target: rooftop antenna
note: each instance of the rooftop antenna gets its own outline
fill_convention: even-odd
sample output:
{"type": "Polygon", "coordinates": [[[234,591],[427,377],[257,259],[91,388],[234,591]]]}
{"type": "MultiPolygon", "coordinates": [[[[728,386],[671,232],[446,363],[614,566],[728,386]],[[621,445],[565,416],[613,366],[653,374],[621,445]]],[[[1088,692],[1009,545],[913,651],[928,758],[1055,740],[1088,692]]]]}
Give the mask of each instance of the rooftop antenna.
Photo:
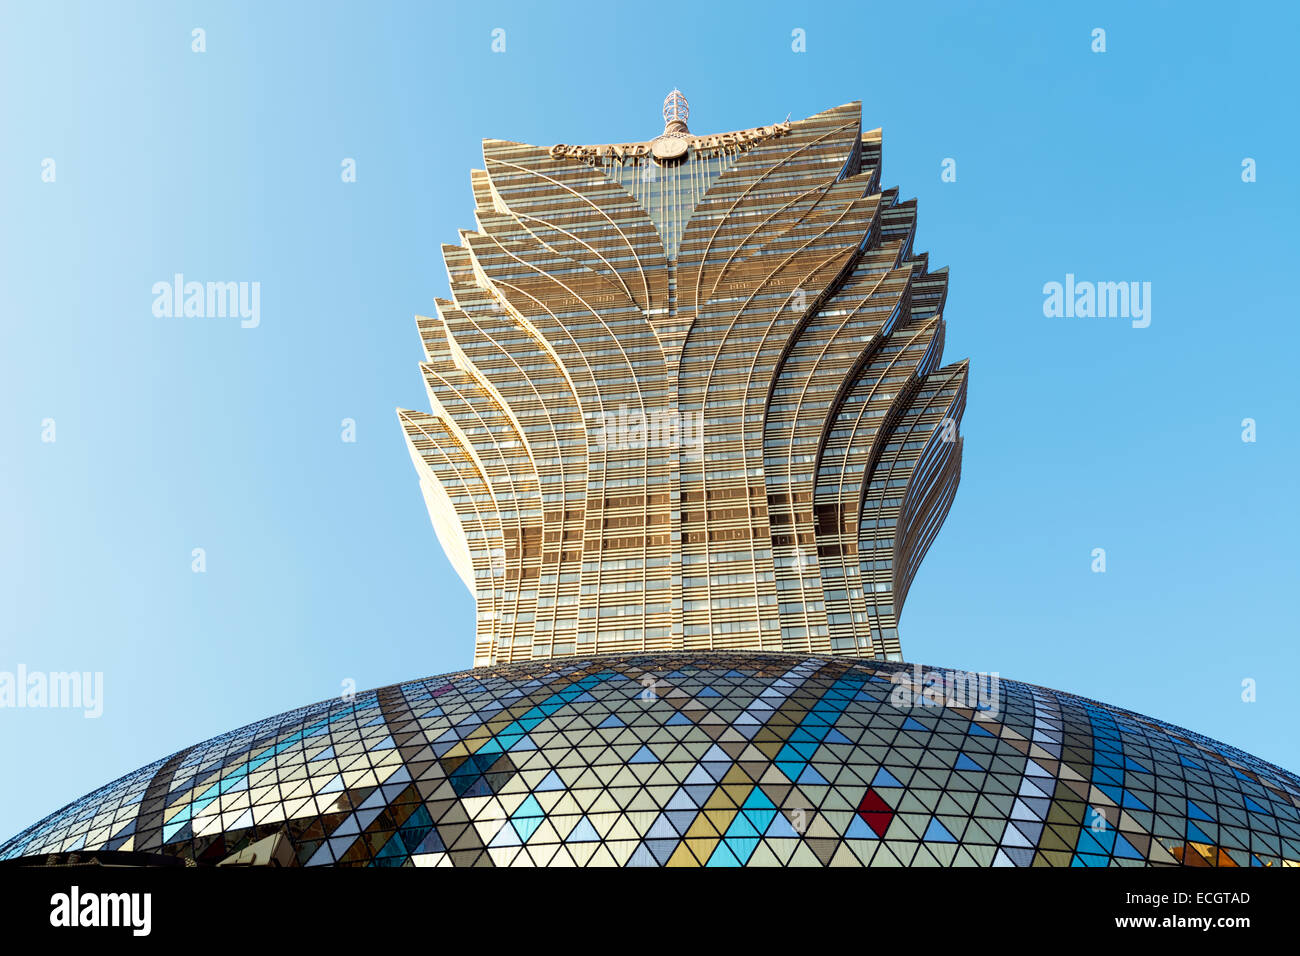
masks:
{"type": "Polygon", "coordinates": [[[664,134],[689,132],[687,124],[689,116],[689,102],[679,88],[674,88],[665,98],[663,106],[663,116],[665,124],[664,134]]]}

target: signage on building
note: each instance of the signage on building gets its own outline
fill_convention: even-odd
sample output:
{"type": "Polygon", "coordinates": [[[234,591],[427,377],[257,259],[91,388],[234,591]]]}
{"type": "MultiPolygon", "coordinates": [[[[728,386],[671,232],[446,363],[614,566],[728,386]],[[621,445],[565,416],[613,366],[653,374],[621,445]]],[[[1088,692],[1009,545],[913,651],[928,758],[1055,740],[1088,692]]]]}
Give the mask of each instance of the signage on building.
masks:
{"type": "MultiPolygon", "coordinates": [[[[707,156],[737,150],[743,151],[766,139],[785,135],[792,128],[789,120],[783,123],[716,135],[672,137],[685,143],[687,147],[698,156],[707,156]]],[[[549,151],[551,158],[571,158],[583,161],[602,160],[610,157],[619,162],[644,160],[654,155],[664,156],[665,150],[656,150],[656,143],[669,137],[662,137],[655,141],[636,143],[584,145],[555,144],[549,151]]]]}

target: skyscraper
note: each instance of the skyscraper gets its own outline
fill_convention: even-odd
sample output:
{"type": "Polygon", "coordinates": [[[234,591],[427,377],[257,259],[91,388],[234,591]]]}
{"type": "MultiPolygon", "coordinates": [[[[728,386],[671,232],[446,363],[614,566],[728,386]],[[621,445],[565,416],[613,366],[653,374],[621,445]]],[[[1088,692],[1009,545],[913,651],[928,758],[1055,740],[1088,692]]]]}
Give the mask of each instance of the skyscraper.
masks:
{"type": "Polygon", "coordinates": [[[484,169],[471,174],[477,228],[443,250],[452,293],[420,324],[431,413],[398,410],[435,528],[455,568],[477,599],[476,665],[585,654],[735,648],[901,660],[897,621],[918,566],[946,515],[959,480],[967,365],[942,363],[947,269],[930,270],[927,254],[914,251],[917,205],[880,186],[881,131],[863,131],[856,102],[803,119],[718,135],[693,136],[686,99],[675,89],[664,102],[664,132],[647,142],[548,148],[497,140],[484,142],[484,169]]]}
{"type": "Polygon", "coordinates": [[[946,275],[913,250],[916,206],[879,187],[880,131],[861,132],[858,105],[725,135],[693,137],[685,98],[675,89],[664,103],[665,132],[648,142],[544,148],[491,140],[472,179],[478,228],[444,250],[452,295],[420,323],[431,412],[398,411],[438,537],[479,605],[473,668],[305,706],[176,752],[71,803],[0,845],[0,861],[53,864],[355,866],[1300,866],[1300,779],[1274,765],[1190,731],[1093,700],[987,675],[902,664],[896,624],[910,584],[952,501],[959,475],[967,364],[942,364],[946,275]]]}

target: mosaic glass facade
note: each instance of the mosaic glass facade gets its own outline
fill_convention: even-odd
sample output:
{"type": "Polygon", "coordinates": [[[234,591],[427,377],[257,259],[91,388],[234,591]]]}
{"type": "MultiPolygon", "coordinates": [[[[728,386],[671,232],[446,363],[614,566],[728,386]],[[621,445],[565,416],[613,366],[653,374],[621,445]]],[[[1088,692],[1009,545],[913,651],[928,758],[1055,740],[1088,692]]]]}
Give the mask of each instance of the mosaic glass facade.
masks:
{"type": "Polygon", "coordinates": [[[468,670],[327,701],[254,724],[169,756],[74,802],[0,846],[0,859],[116,851],[205,864],[250,862],[308,866],[738,866],[1277,866],[1300,862],[1300,778],[1237,750],[1148,717],[1029,684],[876,660],[737,652],[671,653],[533,662],[468,670]]]}

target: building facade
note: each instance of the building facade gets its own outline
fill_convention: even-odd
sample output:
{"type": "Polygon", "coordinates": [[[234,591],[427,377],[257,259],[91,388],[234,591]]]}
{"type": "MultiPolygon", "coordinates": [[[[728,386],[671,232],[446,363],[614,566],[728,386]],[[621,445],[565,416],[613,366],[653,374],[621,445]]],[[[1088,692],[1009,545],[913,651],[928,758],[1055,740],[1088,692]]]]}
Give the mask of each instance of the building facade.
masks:
{"type": "Polygon", "coordinates": [[[477,227],[443,250],[452,294],[419,323],[431,412],[398,410],[434,526],[449,558],[477,601],[476,665],[586,654],[743,649],[901,660],[897,621],[914,575],[948,510],[959,480],[967,364],[942,364],[947,270],[930,270],[927,256],[914,250],[917,205],[880,186],[881,132],[863,130],[856,102],[799,120],[714,136],[691,135],[685,98],[676,90],[665,101],[663,134],[643,143],[544,147],[485,140],[484,169],[471,174],[477,227]]]}
{"type": "Polygon", "coordinates": [[[1300,778],[1232,747],[1131,711],[1021,682],[901,663],[896,623],[910,584],[949,507],[959,478],[967,364],[942,364],[946,275],[913,250],[916,206],[879,187],[880,132],[862,132],[856,103],[800,120],[715,136],[692,136],[686,100],[675,90],[664,104],[664,134],[643,143],[540,147],[489,140],[473,183],[478,227],[443,249],[453,294],[420,323],[431,412],[398,411],[436,532],[478,604],[474,668],[305,706],[176,752],[67,805],[0,845],[0,862],[12,865],[528,866],[1300,866],[1300,778]]]}
{"type": "Polygon", "coordinates": [[[1300,778],[1238,750],[1154,719],[1075,696],[996,677],[843,657],[711,651],[579,658],[482,667],[328,700],[256,723],[165,757],[72,803],[0,845],[0,861],[98,865],[467,866],[1002,866],[1010,867],[1287,866],[1300,864],[1300,778]]]}

